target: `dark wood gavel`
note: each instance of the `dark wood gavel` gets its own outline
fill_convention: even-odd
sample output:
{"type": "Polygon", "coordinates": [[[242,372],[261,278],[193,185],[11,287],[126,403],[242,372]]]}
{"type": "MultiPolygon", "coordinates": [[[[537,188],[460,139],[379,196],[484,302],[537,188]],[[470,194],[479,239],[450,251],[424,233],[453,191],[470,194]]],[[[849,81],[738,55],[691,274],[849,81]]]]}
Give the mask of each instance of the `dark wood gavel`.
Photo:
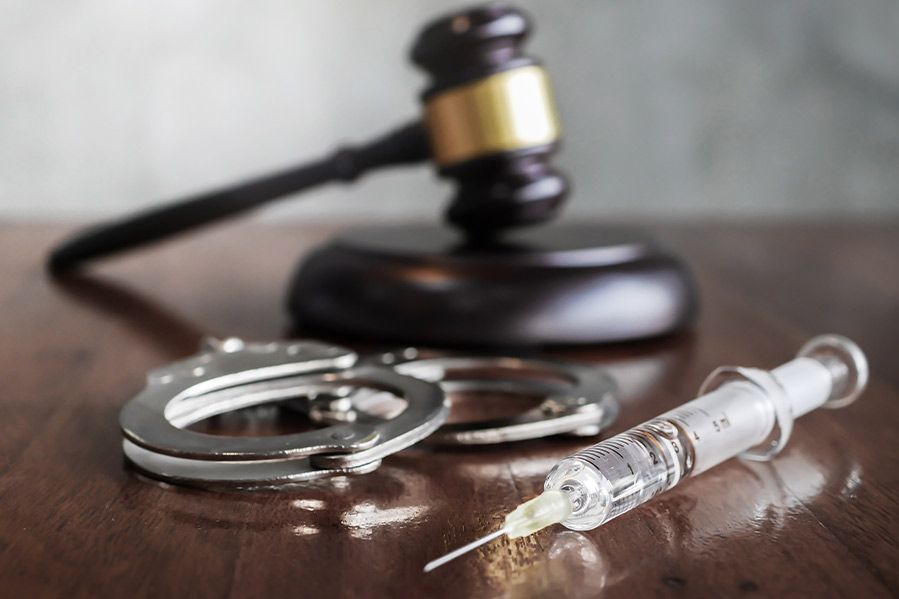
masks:
{"type": "Polygon", "coordinates": [[[505,229],[544,222],[556,216],[567,193],[567,181],[548,164],[559,143],[559,125],[546,72],[536,59],[523,54],[522,46],[531,29],[528,18],[521,12],[503,4],[492,4],[443,17],[426,25],[411,49],[412,61],[431,75],[430,85],[420,94],[424,109],[422,118],[360,147],[340,149],[328,157],[287,170],[175,202],[82,231],[52,251],[47,264],[54,273],[63,273],[91,260],[133,248],[252,209],[279,198],[331,181],[351,182],[367,171],[387,166],[432,161],[441,176],[454,180],[458,186],[444,217],[474,242],[492,239],[505,229]]]}

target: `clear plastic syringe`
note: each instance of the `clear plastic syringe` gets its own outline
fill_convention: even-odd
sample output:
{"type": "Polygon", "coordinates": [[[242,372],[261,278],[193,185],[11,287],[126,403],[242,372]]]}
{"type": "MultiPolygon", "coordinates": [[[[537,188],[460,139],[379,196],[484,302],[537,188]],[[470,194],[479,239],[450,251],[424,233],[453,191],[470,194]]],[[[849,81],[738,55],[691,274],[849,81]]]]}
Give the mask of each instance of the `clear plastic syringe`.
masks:
{"type": "Polygon", "coordinates": [[[843,407],[856,399],[867,383],[868,367],[864,354],[851,340],[836,335],[814,337],[803,347],[795,359],[771,371],[748,368],[723,367],[714,371],[700,388],[699,397],[677,408],[560,461],[547,476],[542,494],[523,504],[507,515],[501,529],[427,564],[424,571],[429,571],[477,547],[503,535],[513,538],[526,536],[554,523],[579,531],[593,529],[626,512],[679,483],[684,478],[696,475],[734,456],[755,460],[769,460],[782,449],[790,435],[794,419],[820,407],[831,408],[843,407]]]}

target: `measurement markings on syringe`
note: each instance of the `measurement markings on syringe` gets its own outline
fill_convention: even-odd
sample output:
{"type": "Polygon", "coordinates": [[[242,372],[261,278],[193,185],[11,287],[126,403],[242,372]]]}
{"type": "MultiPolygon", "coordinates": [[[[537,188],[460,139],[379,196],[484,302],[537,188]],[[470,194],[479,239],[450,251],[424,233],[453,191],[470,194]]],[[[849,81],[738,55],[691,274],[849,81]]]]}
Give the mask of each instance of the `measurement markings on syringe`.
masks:
{"type": "Polygon", "coordinates": [[[671,420],[676,422],[681,425],[682,430],[689,433],[687,436],[692,438],[698,442],[701,438],[699,432],[699,427],[704,423],[698,423],[694,420],[697,414],[702,414],[707,418],[706,423],[710,424],[714,431],[709,432],[722,432],[731,426],[731,422],[726,413],[722,412],[717,419],[707,411],[701,408],[683,409],[672,412],[670,416],[671,420]]]}

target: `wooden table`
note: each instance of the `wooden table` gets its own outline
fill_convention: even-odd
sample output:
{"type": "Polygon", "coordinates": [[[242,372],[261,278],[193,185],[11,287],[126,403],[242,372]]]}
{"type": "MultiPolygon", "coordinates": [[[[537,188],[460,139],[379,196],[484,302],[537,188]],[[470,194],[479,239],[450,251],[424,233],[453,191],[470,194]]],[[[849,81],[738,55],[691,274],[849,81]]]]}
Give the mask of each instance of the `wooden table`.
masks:
{"type": "MultiPolygon", "coordinates": [[[[146,370],[193,353],[202,335],[282,338],[290,330],[282,306],[283,287],[296,258],[331,230],[242,225],[220,228],[103,265],[83,280],[60,286],[44,275],[41,262],[47,248],[67,231],[62,228],[6,225],[0,235],[0,474],[0,595],[10,597],[65,596],[253,597],[472,596],[644,596],[648,595],[887,596],[899,591],[899,367],[899,225],[722,225],[657,227],[660,236],[684,255],[697,273],[704,307],[693,332],[640,344],[560,350],[553,353],[610,367],[624,386],[623,411],[612,431],[624,429],[691,398],[707,372],[721,363],[772,367],[789,359],[810,335],[837,331],[857,341],[870,357],[873,379],[859,402],[839,412],[819,410],[799,420],[787,450],[772,464],[729,462],[592,532],[581,534],[554,527],[525,540],[498,542],[429,575],[420,572],[425,561],[497,527],[505,510],[538,493],[550,464],[584,445],[584,440],[550,439],[482,450],[442,451],[414,448],[388,458],[378,472],[289,492],[215,493],[171,487],[140,477],[123,463],[116,417],[121,405],[141,388],[146,370]]],[[[272,418],[270,411],[237,418],[244,430],[272,418]]]]}

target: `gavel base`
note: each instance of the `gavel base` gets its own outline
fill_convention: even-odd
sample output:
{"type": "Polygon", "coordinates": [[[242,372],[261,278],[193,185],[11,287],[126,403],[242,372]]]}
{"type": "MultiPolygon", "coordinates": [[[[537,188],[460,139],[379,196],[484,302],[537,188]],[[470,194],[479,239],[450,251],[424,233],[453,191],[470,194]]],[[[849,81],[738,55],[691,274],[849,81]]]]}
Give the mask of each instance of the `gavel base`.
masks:
{"type": "Polygon", "coordinates": [[[493,347],[606,343],[658,336],[684,328],[692,322],[697,309],[695,285],[686,264],[636,229],[562,224],[517,231],[490,243],[468,243],[458,232],[439,226],[406,226],[374,227],[347,231],[307,255],[294,276],[288,292],[288,307],[298,331],[388,343],[493,347]]]}

